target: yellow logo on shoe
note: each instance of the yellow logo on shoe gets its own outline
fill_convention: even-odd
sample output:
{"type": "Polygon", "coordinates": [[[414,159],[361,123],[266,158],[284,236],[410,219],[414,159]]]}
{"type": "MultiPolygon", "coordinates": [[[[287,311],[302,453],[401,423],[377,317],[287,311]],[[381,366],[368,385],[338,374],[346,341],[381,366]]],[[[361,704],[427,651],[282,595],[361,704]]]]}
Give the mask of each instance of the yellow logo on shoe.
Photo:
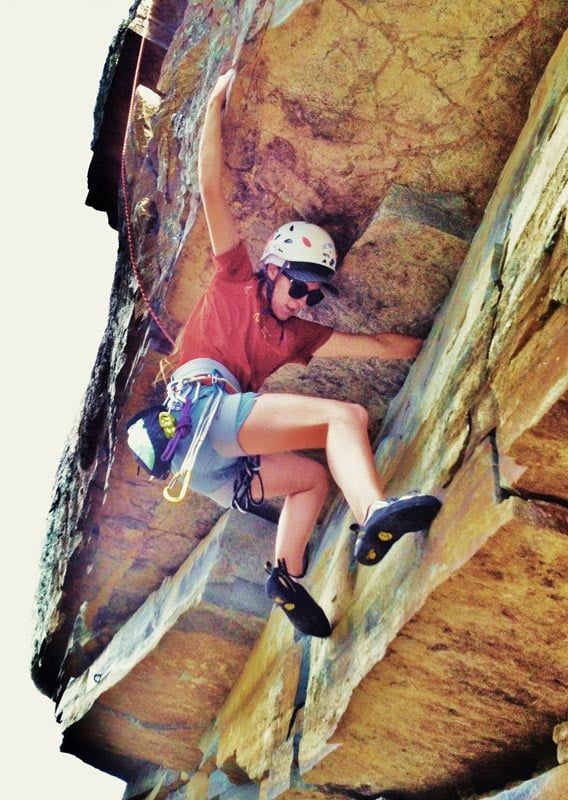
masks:
{"type": "Polygon", "coordinates": [[[376,551],[375,552],[372,548],[368,553],[367,556],[367,560],[372,561],[376,560],[377,556],[376,551]]]}
{"type": "Polygon", "coordinates": [[[282,607],[285,611],[291,611],[295,609],[295,604],[291,602],[286,602],[282,597],[277,596],[273,598],[273,602],[278,605],[282,607]]]}
{"type": "Polygon", "coordinates": [[[378,533],[378,537],[379,541],[383,541],[384,542],[389,541],[393,538],[393,534],[390,532],[386,531],[382,531],[378,533]]]}

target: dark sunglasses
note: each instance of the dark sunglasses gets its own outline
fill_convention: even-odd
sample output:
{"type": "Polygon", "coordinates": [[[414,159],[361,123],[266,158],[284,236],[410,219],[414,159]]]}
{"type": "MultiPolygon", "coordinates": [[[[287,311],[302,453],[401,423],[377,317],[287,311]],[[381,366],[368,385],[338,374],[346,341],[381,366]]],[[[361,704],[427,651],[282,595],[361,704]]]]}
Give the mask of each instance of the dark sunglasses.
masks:
{"type": "Polygon", "coordinates": [[[290,283],[288,291],[289,296],[295,299],[300,299],[307,296],[306,304],[311,307],[314,306],[324,299],[324,293],[319,289],[310,290],[305,282],[294,278],[289,274],[287,270],[282,270],[282,274],[287,278],[290,283]]]}

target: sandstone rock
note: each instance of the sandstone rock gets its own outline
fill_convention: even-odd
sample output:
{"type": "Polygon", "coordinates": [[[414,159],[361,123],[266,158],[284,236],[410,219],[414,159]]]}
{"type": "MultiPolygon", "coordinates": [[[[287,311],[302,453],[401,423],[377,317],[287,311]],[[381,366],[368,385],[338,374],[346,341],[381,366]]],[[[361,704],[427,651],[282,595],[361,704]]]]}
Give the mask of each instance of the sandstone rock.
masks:
{"type": "MultiPolygon", "coordinates": [[[[566,684],[566,654],[558,632],[566,627],[567,520],[565,502],[566,121],[567,47],[564,37],[529,106],[529,98],[568,21],[565,3],[516,0],[497,12],[488,2],[453,9],[443,0],[428,4],[316,2],[173,3],[163,0],[136,6],[117,55],[91,173],[106,176],[91,192],[126,241],[125,222],[117,219],[118,156],[137,34],[145,36],[149,56],[136,97],[125,162],[140,278],[164,329],[152,321],[133,276],[126,247],[121,248],[109,323],[79,426],[59,472],[47,546],[34,667],[36,683],[57,700],[65,727],[64,749],[131,782],[173,800],[219,796],[312,798],[414,791],[424,800],[499,787],[526,774],[548,750],[551,729],[567,717],[557,683],[566,684]],[[239,72],[224,120],[227,191],[244,238],[255,258],[273,227],[287,217],[305,216],[329,228],[339,245],[341,299],[316,317],[346,330],[396,330],[430,336],[415,365],[338,362],[282,371],[265,387],[363,401],[371,411],[371,432],[381,438],[376,461],[393,494],[415,487],[442,495],[445,506],[429,532],[406,535],[382,565],[367,571],[352,562],[351,514],[339,497],[331,499],[317,533],[308,582],[335,625],[329,641],[298,640],[281,612],[254,614],[263,597],[262,582],[236,543],[225,561],[229,541],[243,542],[242,518],[236,529],[210,500],[193,495],[182,507],[167,506],[157,486],[138,476],[125,446],[124,420],[161,395],[154,381],[160,361],[211,275],[208,238],[197,191],[196,150],[205,98],[218,73],[232,62],[239,72]]],[[[552,797],[566,779],[561,767],[521,790],[552,797]]],[[[260,564],[273,545],[269,535],[255,552],[260,564]]],[[[272,523],[249,519],[251,539],[272,523]]],[[[278,506],[266,505],[260,512],[273,520],[278,506]]]]}
{"type": "Polygon", "coordinates": [[[119,631],[82,676],[69,684],[58,705],[58,717],[68,731],[66,747],[78,753],[92,746],[103,752],[110,749],[129,757],[180,771],[200,760],[199,741],[212,721],[262,628],[271,606],[263,591],[262,563],[272,551],[273,525],[253,516],[229,512],[172,577],[166,579],[119,631]],[[244,548],[248,559],[239,558],[244,548]]]}
{"type": "Polygon", "coordinates": [[[559,764],[565,764],[568,760],[568,725],[567,721],[555,726],[553,733],[553,740],[557,745],[557,756],[559,764]]]}

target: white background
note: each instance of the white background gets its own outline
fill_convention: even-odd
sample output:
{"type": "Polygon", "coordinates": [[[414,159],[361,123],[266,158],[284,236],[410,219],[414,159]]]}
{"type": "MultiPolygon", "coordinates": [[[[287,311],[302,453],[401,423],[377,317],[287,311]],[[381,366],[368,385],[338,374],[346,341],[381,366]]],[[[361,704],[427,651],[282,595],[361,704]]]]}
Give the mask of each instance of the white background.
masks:
{"type": "Polygon", "coordinates": [[[106,224],[106,215],[85,206],[94,106],[109,44],[129,10],[129,0],[62,0],[54,3],[11,3],[3,15],[1,125],[2,258],[1,303],[2,382],[1,429],[3,511],[1,579],[2,656],[0,660],[3,744],[2,797],[117,800],[123,796],[124,783],[58,751],[62,733],[53,716],[54,704],[39,693],[30,679],[31,638],[38,565],[55,472],[71,425],[82,401],[105,325],[117,247],[117,234],[106,224]]]}

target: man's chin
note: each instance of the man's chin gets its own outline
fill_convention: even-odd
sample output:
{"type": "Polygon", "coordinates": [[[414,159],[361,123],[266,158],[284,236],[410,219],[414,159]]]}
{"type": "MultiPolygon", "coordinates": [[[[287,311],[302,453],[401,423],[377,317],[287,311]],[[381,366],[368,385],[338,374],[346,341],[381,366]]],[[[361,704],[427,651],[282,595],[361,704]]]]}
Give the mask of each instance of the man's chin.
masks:
{"type": "Polygon", "coordinates": [[[281,312],[273,312],[276,318],[280,321],[284,322],[290,319],[295,316],[295,312],[285,311],[281,312]]]}

